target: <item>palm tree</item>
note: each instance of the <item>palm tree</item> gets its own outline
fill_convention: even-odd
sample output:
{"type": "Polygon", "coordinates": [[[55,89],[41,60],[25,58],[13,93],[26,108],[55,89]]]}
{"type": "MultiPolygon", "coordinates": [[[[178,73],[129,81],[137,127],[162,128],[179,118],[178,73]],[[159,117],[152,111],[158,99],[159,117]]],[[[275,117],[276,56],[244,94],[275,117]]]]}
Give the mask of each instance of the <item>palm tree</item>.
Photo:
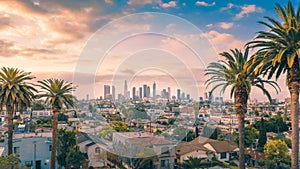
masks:
{"type": "Polygon", "coordinates": [[[13,140],[13,116],[16,111],[18,107],[18,105],[21,105],[29,107],[32,100],[36,91],[32,84],[31,84],[27,81],[29,81],[36,78],[30,75],[32,73],[22,71],[16,68],[12,68],[2,67],[0,71],[0,107],[1,109],[4,105],[6,107],[8,122],[8,155],[12,154],[13,140]]]}
{"type": "Polygon", "coordinates": [[[188,160],[185,160],[183,164],[183,168],[188,169],[200,169],[201,167],[201,163],[202,159],[195,157],[190,157],[192,156],[188,157],[188,160]]]}
{"type": "Polygon", "coordinates": [[[38,81],[38,85],[41,89],[41,94],[37,95],[38,98],[45,98],[45,102],[51,105],[52,107],[53,116],[52,123],[52,134],[51,165],[51,169],[55,169],[56,153],[57,134],[58,132],[57,128],[58,118],[59,113],[65,105],[67,108],[75,106],[74,105],[74,101],[75,97],[71,94],[75,89],[72,85],[72,83],[67,82],[61,79],[46,79],[48,80],[38,81]]]}
{"type": "Polygon", "coordinates": [[[258,75],[253,73],[255,69],[261,58],[259,58],[248,60],[248,47],[243,54],[239,49],[231,50],[231,54],[227,52],[224,52],[220,54],[226,60],[221,60],[209,64],[206,70],[206,75],[211,75],[210,79],[206,81],[206,85],[209,86],[215,84],[212,88],[212,92],[216,89],[221,87],[221,93],[224,93],[227,88],[231,87],[230,97],[234,96],[234,104],[236,113],[238,120],[239,142],[239,168],[245,169],[244,144],[245,138],[244,119],[247,112],[247,103],[249,95],[251,90],[251,86],[255,86],[262,90],[265,95],[266,95],[270,101],[271,97],[269,93],[264,84],[267,84],[275,88],[278,93],[279,86],[273,81],[268,81],[261,79],[258,75]]]}
{"type": "Polygon", "coordinates": [[[246,44],[251,48],[258,48],[257,56],[261,55],[265,57],[264,58],[259,66],[259,69],[257,69],[257,73],[262,73],[268,76],[269,79],[275,75],[276,81],[280,75],[286,73],[286,80],[288,88],[290,93],[291,101],[292,132],[292,169],[298,169],[299,167],[298,161],[299,157],[299,96],[300,74],[299,60],[300,56],[300,6],[298,7],[297,11],[295,11],[290,0],[284,8],[277,4],[275,5],[275,9],[280,19],[278,21],[269,17],[264,17],[268,22],[258,22],[265,26],[269,30],[265,31],[260,31],[253,41],[246,44]]]}

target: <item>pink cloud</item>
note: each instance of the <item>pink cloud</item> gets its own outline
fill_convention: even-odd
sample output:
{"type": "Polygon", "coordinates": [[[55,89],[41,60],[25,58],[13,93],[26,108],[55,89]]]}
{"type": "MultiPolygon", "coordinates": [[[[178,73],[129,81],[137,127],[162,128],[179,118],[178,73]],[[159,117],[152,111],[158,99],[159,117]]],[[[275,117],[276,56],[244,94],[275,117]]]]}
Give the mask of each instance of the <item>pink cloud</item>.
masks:
{"type": "Polygon", "coordinates": [[[230,22],[220,22],[219,25],[220,28],[225,29],[229,29],[234,26],[234,23],[230,22]]]}
{"type": "Polygon", "coordinates": [[[161,7],[164,8],[176,7],[176,2],[174,1],[169,1],[171,2],[161,4],[161,7]]]}
{"type": "Polygon", "coordinates": [[[259,13],[263,12],[263,9],[259,7],[255,6],[257,5],[252,4],[250,5],[245,5],[241,7],[242,11],[240,13],[236,14],[235,19],[240,19],[244,17],[244,16],[249,14],[250,13],[259,13]]]}
{"type": "Polygon", "coordinates": [[[206,6],[204,7],[212,6],[216,5],[216,2],[213,2],[210,4],[204,1],[197,1],[196,4],[198,6],[206,6]]]}

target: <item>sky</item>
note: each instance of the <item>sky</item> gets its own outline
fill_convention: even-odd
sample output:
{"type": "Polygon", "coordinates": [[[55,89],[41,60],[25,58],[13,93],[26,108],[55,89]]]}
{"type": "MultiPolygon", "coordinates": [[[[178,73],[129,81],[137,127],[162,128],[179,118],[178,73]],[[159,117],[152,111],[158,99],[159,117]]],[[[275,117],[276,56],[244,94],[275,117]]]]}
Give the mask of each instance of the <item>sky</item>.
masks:
{"type": "MultiPolygon", "coordinates": [[[[87,94],[92,98],[98,98],[103,92],[103,84],[116,85],[116,93],[123,93],[124,80],[129,81],[129,88],[142,86],[142,84],[152,85],[155,80],[159,90],[171,86],[173,96],[178,88],[196,98],[203,95],[208,89],[203,86],[208,77],[204,75],[204,69],[209,63],[220,59],[218,53],[236,48],[242,49],[245,44],[254,38],[257,32],[266,29],[257,21],[264,21],[264,16],[278,18],[274,9],[276,1],[283,6],[288,2],[284,0],[270,0],[184,0],[173,1],[157,0],[84,0],[22,0],[18,1],[0,1],[0,66],[13,67],[32,73],[39,80],[49,78],[61,78],[74,83],[77,87],[75,94],[79,98],[85,98],[87,94]]],[[[280,94],[271,91],[273,98],[283,99],[289,96],[283,76],[278,82],[282,90],[280,94]]],[[[266,101],[266,97],[254,89],[251,97],[266,101]]],[[[292,0],[294,6],[298,5],[300,0],[292,0]]]]}

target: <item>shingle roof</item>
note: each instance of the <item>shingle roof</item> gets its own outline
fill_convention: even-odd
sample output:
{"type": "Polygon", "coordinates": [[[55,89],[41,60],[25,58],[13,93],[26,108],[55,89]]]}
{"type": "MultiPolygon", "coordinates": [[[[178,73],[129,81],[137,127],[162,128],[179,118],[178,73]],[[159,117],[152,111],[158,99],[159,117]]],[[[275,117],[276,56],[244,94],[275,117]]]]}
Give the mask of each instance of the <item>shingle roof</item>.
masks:
{"type": "Polygon", "coordinates": [[[200,150],[204,151],[208,151],[207,147],[206,149],[202,144],[193,144],[190,142],[181,142],[177,144],[176,147],[176,155],[182,155],[193,151],[200,150]]]}
{"type": "Polygon", "coordinates": [[[191,141],[190,142],[190,143],[195,144],[203,144],[211,142],[215,142],[218,140],[211,139],[206,137],[198,136],[198,137],[191,141]]]}
{"type": "Polygon", "coordinates": [[[83,132],[79,132],[77,135],[77,140],[78,144],[79,144],[85,141],[90,140],[91,140],[88,135],[88,134],[83,132]]]}
{"type": "Polygon", "coordinates": [[[214,142],[210,142],[205,144],[210,144],[215,150],[217,153],[228,152],[235,152],[233,151],[239,147],[233,142],[225,140],[223,141],[217,141],[217,140],[214,142]]]}

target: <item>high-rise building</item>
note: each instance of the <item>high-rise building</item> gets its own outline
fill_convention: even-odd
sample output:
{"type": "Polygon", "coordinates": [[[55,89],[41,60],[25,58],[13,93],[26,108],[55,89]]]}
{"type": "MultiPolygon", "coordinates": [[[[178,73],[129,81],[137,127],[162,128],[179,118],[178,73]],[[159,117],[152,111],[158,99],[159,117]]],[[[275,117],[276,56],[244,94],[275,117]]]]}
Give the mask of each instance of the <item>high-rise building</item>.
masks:
{"type": "Polygon", "coordinates": [[[171,89],[172,88],[168,87],[168,96],[167,96],[169,100],[171,97],[171,89]]]}
{"type": "Polygon", "coordinates": [[[186,98],[185,97],[185,93],[183,91],[181,95],[181,100],[185,100],[186,98]]]}
{"type": "Polygon", "coordinates": [[[116,86],[112,85],[112,100],[115,101],[116,97],[115,91],[115,87],[116,86]]]}
{"type": "Polygon", "coordinates": [[[128,92],[126,91],[128,91],[127,80],[125,80],[124,85],[124,94],[125,98],[128,92]]]}
{"type": "Polygon", "coordinates": [[[143,98],[142,92],[143,88],[141,86],[139,89],[139,97],[142,98],[143,98]]]}
{"type": "Polygon", "coordinates": [[[110,94],[110,86],[108,85],[104,85],[104,99],[108,99],[108,98],[110,94]]]}
{"type": "Polygon", "coordinates": [[[181,99],[180,95],[181,97],[181,93],[180,89],[177,89],[177,100],[180,100],[181,99]]]}
{"type": "Polygon", "coordinates": [[[187,100],[190,100],[190,94],[187,94],[187,100]]]}
{"type": "Polygon", "coordinates": [[[214,100],[213,95],[211,91],[209,92],[208,93],[208,98],[210,103],[212,103],[214,101],[213,98],[214,100]]]}
{"type": "Polygon", "coordinates": [[[207,92],[205,92],[204,95],[204,101],[207,100],[208,100],[207,92]]]}
{"type": "Polygon", "coordinates": [[[154,81],[153,86],[153,97],[155,100],[156,96],[156,83],[154,81]]]}
{"type": "Polygon", "coordinates": [[[135,100],[136,98],[136,87],[133,87],[132,90],[132,99],[135,100]]]}
{"type": "Polygon", "coordinates": [[[143,97],[147,97],[147,85],[145,83],[143,86],[143,97]]]}
{"type": "Polygon", "coordinates": [[[163,89],[161,93],[161,97],[163,98],[167,98],[168,96],[166,89],[163,89]]]}
{"type": "Polygon", "coordinates": [[[150,86],[147,86],[147,98],[150,98],[150,86]]]}

